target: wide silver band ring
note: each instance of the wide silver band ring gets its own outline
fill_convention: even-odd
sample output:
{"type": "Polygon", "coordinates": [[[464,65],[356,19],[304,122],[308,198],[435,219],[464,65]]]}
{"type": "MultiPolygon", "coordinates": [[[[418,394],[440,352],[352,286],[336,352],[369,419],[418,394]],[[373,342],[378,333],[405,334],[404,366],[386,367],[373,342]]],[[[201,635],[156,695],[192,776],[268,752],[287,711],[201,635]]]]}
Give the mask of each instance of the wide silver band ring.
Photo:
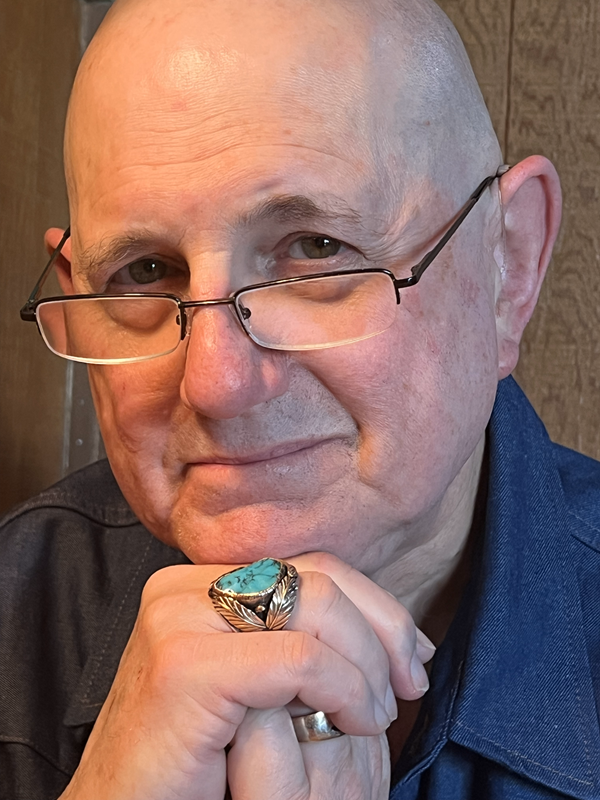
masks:
{"type": "Polygon", "coordinates": [[[296,736],[299,742],[317,742],[340,737],[346,735],[333,725],[325,713],[321,711],[318,711],[313,713],[293,718],[292,720],[296,736]]]}
{"type": "Polygon", "coordinates": [[[211,583],[208,592],[216,611],[238,632],[275,631],[283,629],[291,617],[297,597],[298,589],[298,573],[293,565],[276,559],[264,558],[245,567],[241,567],[226,573],[211,583]]]}

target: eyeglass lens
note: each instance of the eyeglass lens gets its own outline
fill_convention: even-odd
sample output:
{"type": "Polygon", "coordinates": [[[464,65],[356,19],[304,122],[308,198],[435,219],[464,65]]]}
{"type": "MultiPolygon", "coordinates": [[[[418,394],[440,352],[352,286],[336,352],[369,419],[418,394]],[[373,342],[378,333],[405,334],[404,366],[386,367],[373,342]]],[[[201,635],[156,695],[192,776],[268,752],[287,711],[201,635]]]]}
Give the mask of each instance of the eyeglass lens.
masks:
{"type": "Polygon", "coordinates": [[[180,342],[179,308],[176,301],[168,298],[138,297],[107,297],[94,299],[90,298],[48,302],[39,305],[36,312],[39,327],[48,347],[57,354],[75,360],[93,363],[120,363],[147,359],[172,352],[180,342]]]}
{"type": "Polygon", "coordinates": [[[396,311],[395,292],[390,278],[384,273],[351,273],[347,275],[334,275],[256,289],[240,293],[237,306],[243,306],[242,317],[246,317],[244,324],[251,336],[258,344],[275,349],[296,350],[317,349],[350,343],[379,334],[392,325],[396,311]]]}

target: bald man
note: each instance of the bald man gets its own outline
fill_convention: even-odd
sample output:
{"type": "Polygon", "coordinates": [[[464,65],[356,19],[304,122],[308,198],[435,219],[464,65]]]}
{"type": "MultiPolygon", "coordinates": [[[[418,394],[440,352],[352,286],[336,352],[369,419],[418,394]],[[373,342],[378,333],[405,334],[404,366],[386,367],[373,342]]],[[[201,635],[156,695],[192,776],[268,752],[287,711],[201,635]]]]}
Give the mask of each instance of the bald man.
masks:
{"type": "Polygon", "coordinates": [[[101,800],[369,800],[600,797],[600,741],[593,680],[600,672],[598,627],[599,465],[553,445],[511,376],[522,333],[534,309],[560,223],[560,186],[553,166],[540,156],[506,167],[462,45],[447,19],[430,0],[354,2],[341,0],[123,0],[115,4],[81,62],[69,110],[65,151],[72,227],[47,231],[47,245],[66,300],[33,294],[21,313],[36,323],[53,352],[86,363],[109,461],[85,469],[8,515],[2,529],[0,797],[101,800]],[[251,579],[273,568],[278,572],[265,605],[246,603],[251,579]],[[218,581],[236,566],[269,561],[218,581]]]}

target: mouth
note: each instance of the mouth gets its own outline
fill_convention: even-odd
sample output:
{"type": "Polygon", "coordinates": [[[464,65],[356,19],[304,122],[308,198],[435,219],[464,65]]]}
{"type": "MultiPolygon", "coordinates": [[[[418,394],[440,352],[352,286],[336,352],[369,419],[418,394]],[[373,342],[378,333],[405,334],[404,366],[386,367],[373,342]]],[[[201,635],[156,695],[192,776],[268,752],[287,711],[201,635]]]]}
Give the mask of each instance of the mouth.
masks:
{"type": "Polygon", "coordinates": [[[264,463],[288,456],[302,453],[334,441],[320,438],[314,440],[308,439],[284,443],[243,453],[229,454],[216,454],[208,458],[199,459],[189,462],[189,466],[200,465],[247,465],[264,463]]]}

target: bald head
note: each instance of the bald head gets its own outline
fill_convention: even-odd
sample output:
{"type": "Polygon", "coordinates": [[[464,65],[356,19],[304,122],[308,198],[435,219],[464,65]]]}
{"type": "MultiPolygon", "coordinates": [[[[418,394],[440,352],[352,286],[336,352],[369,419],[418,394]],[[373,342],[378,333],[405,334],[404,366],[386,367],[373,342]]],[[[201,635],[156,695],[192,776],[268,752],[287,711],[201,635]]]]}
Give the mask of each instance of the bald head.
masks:
{"type": "Polygon", "coordinates": [[[252,0],[241,4],[235,0],[176,0],[167,4],[153,0],[117,0],[83,58],[73,91],[67,127],[66,160],[73,215],[77,214],[76,198],[87,195],[91,184],[98,190],[105,169],[127,171],[128,147],[148,146],[160,164],[165,148],[173,158],[209,159],[225,149],[260,141],[266,146],[282,143],[321,150],[333,141],[351,158],[355,169],[364,173],[364,189],[397,204],[406,200],[403,188],[409,182],[434,185],[461,198],[466,190],[501,163],[501,155],[489,116],[462,44],[449,20],[432,0],[378,0],[368,3],[351,0],[252,0]]]}

